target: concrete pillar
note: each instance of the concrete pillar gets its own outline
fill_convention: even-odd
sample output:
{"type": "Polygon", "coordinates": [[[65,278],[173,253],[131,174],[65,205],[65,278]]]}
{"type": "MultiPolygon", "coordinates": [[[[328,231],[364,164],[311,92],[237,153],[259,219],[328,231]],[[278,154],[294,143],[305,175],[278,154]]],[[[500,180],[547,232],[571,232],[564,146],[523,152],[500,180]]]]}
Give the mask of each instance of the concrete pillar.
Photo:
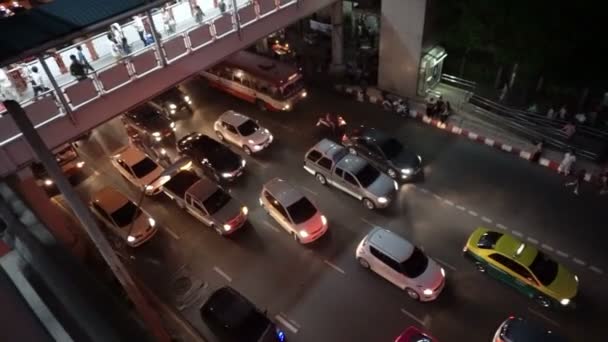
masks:
{"type": "Polygon", "coordinates": [[[415,97],[416,93],[422,49],[423,35],[427,0],[383,0],[381,7],[378,84],[381,89],[398,94],[402,96],[415,97]]]}
{"type": "Polygon", "coordinates": [[[343,57],[343,48],[344,43],[343,38],[343,4],[342,0],[339,0],[331,5],[331,14],[332,36],[332,57],[330,69],[330,72],[337,74],[342,73],[345,69],[343,57]]]}

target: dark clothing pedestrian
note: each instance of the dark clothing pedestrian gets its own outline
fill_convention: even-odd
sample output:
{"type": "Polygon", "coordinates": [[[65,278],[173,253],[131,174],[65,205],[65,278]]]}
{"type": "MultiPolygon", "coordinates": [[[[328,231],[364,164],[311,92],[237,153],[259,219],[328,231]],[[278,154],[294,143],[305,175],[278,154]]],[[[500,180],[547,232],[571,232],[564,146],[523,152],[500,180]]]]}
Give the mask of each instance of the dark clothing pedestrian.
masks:
{"type": "Polygon", "coordinates": [[[226,9],[226,5],[224,1],[225,0],[221,0],[218,5],[219,9],[222,14],[225,13],[226,9]]]}
{"type": "Polygon", "coordinates": [[[201,8],[197,5],[196,5],[194,9],[194,15],[196,23],[201,24],[203,20],[204,16],[204,13],[201,8]]]}
{"type": "Polygon", "coordinates": [[[74,76],[78,81],[83,80],[87,78],[85,68],[81,63],[77,60],[75,55],[70,55],[71,62],[72,62],[70,66],[70,72],[72,76],[74,76]]]}
{"type": "Polygon", "coordinates": [[[581,169],[575,174],[575,178],[570,182],[565,183],[566,188],[567,187],[572,186],[574,187],[573,193],[576,195],[580,194],[579,193],[579,189],[580,185],[584,182],[586,173],[586,169],[581,169]]]}
{"type": "Polygon", "coordinates": [[[82,50],[82,48],[81,46],[77,46],[77,57],[78,61],[84,68],[89,70],[92,72],[94,72],[94,70],[86,58],[82,50]]]}
{"type": "Polygon", "coordinates": [[[605,169],[600,176],[600,189],[599,194],[602,195],[608,193],[608,169],[605,169]]]}

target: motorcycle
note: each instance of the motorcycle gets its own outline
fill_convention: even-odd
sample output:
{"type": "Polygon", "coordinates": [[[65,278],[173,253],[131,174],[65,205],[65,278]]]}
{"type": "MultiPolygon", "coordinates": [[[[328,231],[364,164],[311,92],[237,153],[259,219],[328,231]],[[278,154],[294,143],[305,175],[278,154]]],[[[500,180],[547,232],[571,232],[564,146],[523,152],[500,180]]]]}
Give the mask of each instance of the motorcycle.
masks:
{"type": "Polygon", "coordinates": [[[408,115],[410,111],[409,100],[405,98],[405,102],[403,99],[397,99],[393,101],[389,101],[391,100],[385,98],[382,103],[383,108],[388,111],[392,111],[397,113],[398,115],[402,116],[406,116],[408,115]]]}
{"type": "Polygon", "coordinates": [[[318,118],[316,125],[316,127],[320,127],[326,131],[325,133],[334,139],[341,141],[345,134],[347,124],[345,120],[342,116],[335,114],[328,113],[318,118]]]}

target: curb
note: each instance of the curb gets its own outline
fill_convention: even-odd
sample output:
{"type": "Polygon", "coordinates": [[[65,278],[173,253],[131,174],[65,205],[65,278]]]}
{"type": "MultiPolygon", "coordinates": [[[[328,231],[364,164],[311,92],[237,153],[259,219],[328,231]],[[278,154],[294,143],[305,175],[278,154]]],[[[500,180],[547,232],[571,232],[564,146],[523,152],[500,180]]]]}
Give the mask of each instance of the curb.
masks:
{"type": "MultiPolygon", "coordinates": [[[[428,125],[454,134],[463,136],[469,139],[504,152],[516,155],[521,158],[530,161],[532,153],[484,136],[472,131],[465,129],[453,124],[442,124],[439,120],[430,118],[424,114],[414,110],[410,110],[409,116],[422,122],[428,125]]],[[[336,85],[335,89],[339,92],[354,96],[358,102],[366,102],[377,105],[380,105],[382,101],[382,91],[375,88],[366,88],[364,94],[362,88],[357,86],[336,85]]],[[[560,162],[541,157],[536,163],[541,166],[546,167],[557,172],[560,162]]],[[[597,177],[588,171],[584,176],[585,181],[590,182],[595,181],[597,177]]],[[[400,98],[400,95],[390,94],[393,97],[400,98]]]]}

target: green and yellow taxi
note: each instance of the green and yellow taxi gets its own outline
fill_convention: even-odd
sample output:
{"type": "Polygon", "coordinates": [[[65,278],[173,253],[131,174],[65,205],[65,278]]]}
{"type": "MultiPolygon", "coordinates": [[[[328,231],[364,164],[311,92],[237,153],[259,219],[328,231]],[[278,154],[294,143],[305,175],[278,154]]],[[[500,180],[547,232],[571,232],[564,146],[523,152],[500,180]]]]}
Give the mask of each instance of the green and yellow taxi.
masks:
{"type": "Polygon", "coordinates": [[[527,296],[535,300],[544,307],[570,307],[574,306],[573,300],[577,293],[578,287],[578,277],[561,265],[553,260],[533,246],[525,243],[508,234],[479,227],[472,233],[463,249],[465,256],[472,260],[480,272],[488,274],[513,287],[527,296]]]}

